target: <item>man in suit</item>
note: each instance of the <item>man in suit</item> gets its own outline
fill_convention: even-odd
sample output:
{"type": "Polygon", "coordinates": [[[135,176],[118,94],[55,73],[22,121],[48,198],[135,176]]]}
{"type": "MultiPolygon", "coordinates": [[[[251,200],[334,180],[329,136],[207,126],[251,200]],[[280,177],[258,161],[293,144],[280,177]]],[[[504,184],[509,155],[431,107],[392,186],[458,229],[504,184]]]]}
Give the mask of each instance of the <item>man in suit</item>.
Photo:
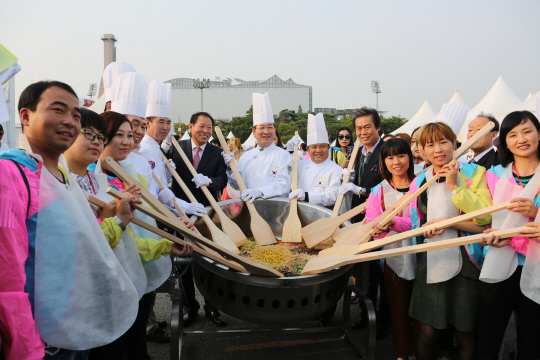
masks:
{"type": "MultiPolygon", "coordinates": [[[[176,166],[177,172],[198,202],[206,206],[210,204],[200,187],[204,184],[215,197],[227,186],[227,167],[221,154],[222,149],[209,143],[214,125],[214,121],[210,114],[203,112],[198,112],[191,116],[189,127],[192,136],[191,140],[183,140],[178,143],[198,173],[193,177],[174,145],[169,153],[176,166]]],[[[185,311],[184,324],[189,325],[196,317],[200,306],[195,298],[195,290],[192,275],[190,266],[188,271],[181,277],[188,301],[188,307],[185,311]]],[[[217,309],[205,301],[204,309],[206,316],[219,326],[226,326],[226,322],[217,309]]],[[[173,177],[172,188],[173,193],[182,200],[189,201],[187,196],[173,177]]]]}
{"type": "MultiPolygon", "coordinates": [[[[363,144],[357,157],[355,161],[356,176],[353,182],[342,185],[337,191],[343,194],[349,192],[353,192],[352,208],[366,202],[373,187],[379,184],[382,180],[379,161],[381,148],[384,143],[379,135],[381,120],[378,111],[371,108],[363,107],[353,114],[353,120],[357,137],[363,144]]],[[[368,278],[368,294],[375,306],[377,303],[377,295],[379,291],[379,285],[381,293],[379,307],[377,313],[377,339],[385,337],[391,324],[389,307],[386,298],[383,279],[379,261],[369,261],[369,276],[366,276],[367,268],[361,270],[356,266],[356,274],[362,272],[362,275],[356,277],[368,278]]],[[[354,328],[361,328],[367,324],[367,318],[365,309],[363,309],[360,318],[350,325],[354,328]]],[[[352,219],[355,222],[362,221],[365,215],[361,214],[352,219]]]]}
{"type": "Polygon", "coordinates": [[[497,136],[499,129],[499,123],[492,115],[480,113],[477,118],[472,121],[471,122],[468,129],[467,138],[469,139],[479,131],[484,126],[490,122],[493,122],[495,126],[492,130],[477,142],[471,149],[473,151],[474,157],[468,162],[477,164],[489,170],[492,166],[500,164],[499,156],[493,147],[493,141],[497,136]]]}

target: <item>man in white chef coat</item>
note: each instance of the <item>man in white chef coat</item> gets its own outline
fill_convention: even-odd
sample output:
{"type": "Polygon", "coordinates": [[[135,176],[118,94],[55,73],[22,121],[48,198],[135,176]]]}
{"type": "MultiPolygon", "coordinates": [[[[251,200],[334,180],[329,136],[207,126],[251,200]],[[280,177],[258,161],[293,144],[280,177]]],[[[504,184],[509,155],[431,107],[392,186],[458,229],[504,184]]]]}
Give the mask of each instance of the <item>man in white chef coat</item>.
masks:
{"type": "MultiPolygon", "coordinates": [[[[274,145],[274,139],[276,135],[276,129],[268,93],[262,94],[254,93],[252,98],[253,100],[253,126],[252,131],[258,143],[257,147],[245,153],[240,159],[238,163],[238,168],[247,189],[241,193],[242,200],[252,202],[258,198],[285,197],[289,195],[291,184],[291,176],[293,159],[287,151],[274,145]]],[[[238,190],[238,186],[233,176],[228,173],[231,186],[238,190]]],[[[223,152],[222,154],[227,164],[233,159],[232,154],[228,155],[223,152]]]]}
{"type": "Polygon", "coordinates": [[[166,189],[168,196],[169,197],[162,199],[172,204],[173,198],[186,214],[193,214],[199,216],[208,212],[201,203],[189,203],[176,197],[168,187],[170,174],[162,157],[161,153],[160,143],[167,138],[171,129],[171,121],[170,117],[171,109],[171,84],[165,84],[155,80],[149,84],[147,105],[145,114],[146,118],[146,134],[143,138],[140,145],[140,153],[147,160],[149,165],[166,189]]]}
{"type": "Polygon", "coordinates": [[[307,150],[310,155],[311,160],[303,160],[298,162],[298,178],[297,189],[293,191],[289,194],[289,199],[296,197],[301,201],[309,202],[318,205],[332,208],[338,196],[338,189],[341,185],[341,181],[343,169],[328,157],[330,146],[328,140],[323,114],[319,113],[316,115],[308,114],[307,145],[307,150]]]}

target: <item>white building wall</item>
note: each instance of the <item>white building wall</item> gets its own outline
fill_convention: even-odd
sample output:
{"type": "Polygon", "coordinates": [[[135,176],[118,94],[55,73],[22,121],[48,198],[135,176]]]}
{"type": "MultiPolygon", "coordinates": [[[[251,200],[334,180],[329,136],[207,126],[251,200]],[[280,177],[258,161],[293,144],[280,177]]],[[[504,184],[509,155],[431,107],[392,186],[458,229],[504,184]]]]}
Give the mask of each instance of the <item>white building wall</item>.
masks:
{"type": "MultiPolygon", "coordinates": [[[[252,93],[263,93],[268,92],[270,97],[273,112],[276,116],[282,110],[287,109],[296,111],[300,104],[304,112],[309,111],[309,87],[286,87],[280,88],[274,87],[270,88],[256,87],[232,87],[211,87],[203,90],[203,109],[216,119],[231,119],[231,117],[244,116],[252,104],[252,93]]],[[[173,122],[189,123],[192,114],[201,111],[201,89],[176,89],[172,88],[171,118],[173,122]]]]}

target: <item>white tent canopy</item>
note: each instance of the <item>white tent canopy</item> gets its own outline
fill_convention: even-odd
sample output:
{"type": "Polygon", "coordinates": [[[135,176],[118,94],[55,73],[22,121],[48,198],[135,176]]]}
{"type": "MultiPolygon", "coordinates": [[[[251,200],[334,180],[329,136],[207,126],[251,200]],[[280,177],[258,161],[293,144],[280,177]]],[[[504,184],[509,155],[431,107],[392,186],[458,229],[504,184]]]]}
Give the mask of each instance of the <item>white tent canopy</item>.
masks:
{"type": "Polygon", "coordinates": [[[336,145],[336,140],[334,140],[330,146],[333,147],[337,146],[336,145]]]}
{"type": "Polygon", "coordinates": [[[232,131],[230,131],[226,138],[228,139],[235,138],[234,133],[233,135],[232,131]]]}
{"type": "Polygon", "coordinates": [[[186,131],[182,137],[181,140],[190,140],[191,138],[189,135],[188,131],[186,131]]]}
{"type": "Polygon", "coordinates": [[[517,111],[522,111],[524,110],[529,111],[538,116],[538,114],[536,114],[537,110],[536,106],[537,102],[537,97],[540,97],[540,91],[539,91],[533,95],[529,94],[529,95],[526,100],[522,102],[513,108],[509,111],[496,114],[496,118],[500,123],[510,112],[517,111]]]}
{"type": "Polygon", "coordinates": [[[248,139],[242,144],[242,148],[243,148],[246,150],[253,148],[257,142],[257,141],[253,133],[251,133],[248,139]]]}
{"type": "MultiPolygon", "coordinates": [[[[459,104],[465,106],[470,112],[470,108],[469,107],[464,101],[457,90],[456,91],[448,102],[449,103],[454,103],[459,104]]],[[[440,112],[433,118],[432,122],[436,122],[440,112]]]]}
{"type": "Polygon", "coordinates": [[[93,103],[88,109],[93,111],[99,114],[103,113],[105,108],[106,103],[105,100],[105,96],[103,95],[93,103]]]}
{"type": "Polygon", "coordinates": [[[527,96],[525,100],[527,100],[533,96],[531,91],[528,96],[527,96]]]}
{"type": "Polygon", "coordinates": [[[500,75],[496,82],[480,102],[468,112],[467,118],[458,135],[458,141],[463,141],[466,137],[469,125],[470,122],[478,116],[478,114],[482,112],[492,114],[497,114],[508,111],[522,102],[506,83],[500,75]]]}
{"type": "Polygon", "coordinates": [[[413,130],[425,124],[430,122],[437,114],[430,105],[427,98],[421,107],[413,117],[402,126],[390,134],[394,135],[400,133],[404,133],[411,134],[413,130]]]}

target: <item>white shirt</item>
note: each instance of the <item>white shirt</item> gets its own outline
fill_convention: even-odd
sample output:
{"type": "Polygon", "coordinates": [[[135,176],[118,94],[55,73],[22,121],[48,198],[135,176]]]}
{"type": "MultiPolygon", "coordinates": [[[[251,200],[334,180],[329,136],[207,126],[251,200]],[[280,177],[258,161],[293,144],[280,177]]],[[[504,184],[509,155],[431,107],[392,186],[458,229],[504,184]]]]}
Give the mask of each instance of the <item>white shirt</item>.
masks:
{"type": "MultiPolygon", "coordinates": [[[[192,159],[194,159],[195,158],[196,150],[197,145],[192,141],[194,140],[189,140],[191,141],[192,155],[192,159]]],[[[201,159],[204,151],[207,144],[208,143],[203,144],[205,145],[199,146],[201,150],[199,152],[199,159],[201,159]]]]}
{"type": "Polygon", "coordinates": [[[334,205],[338,195],[338,189],[341,185],[342,174],[343,168],[327,158],[323,163],[317,164],[310,160],[303,160],[298,162],[298,184],[297,188],[301,189],[309,194],[309,202],[317,205],[326,206],[334,205]]]}
{"type": "Polygon", "coordinates": [[[492,147],[489,148],[483,152],[478,155],[474,157],[474,161],[476,162],[480,161],[481,158],[485,156],[488,152],[492,150],[492,147]]]}
{"type": "MultiPolygon", "coordinates": [[[[157,185],[152,176],[152,171],[157,176],[164,187],[161,191],[157,197],[159,201],[166,205],[171,210],[175,209],[173,200],[175,200],[184,213],[185,213],[189,204],[186,202],[174,196],[173,192],[168,187],[169,182],[161,154],[160,146],[157,141],[148,135],[145,135],[140,145],[140,152],[146,161],[146,165],[150,170],[150,176],[152,179],[153,183],[157,185]]],[[[174,211],[176,215],[176,211],[174,211]]]]}
{"type": "Polygon", "coordinates": [[[368,151],[367,152],[366,147],[364,144],[362,147],[362,153],[364,156],[364,163],[367,159],[367,157],[368,153],[372,153],[377,146],[381,140],[381,138],[380,136],[376,144],[368,151]]]}
{"type": "MultiPolygon", "coordinates": [[[[291,177],[293,158],[286,150],[278,147],[272,142],[270,145],[264,148],[258,147],[246,152],[240,159],[238,163],[238,168],[245,184],[248,189],[259,189],[263,194],[265,199],[276,196],[281,197],[289,196],[291,185],[291,177]]],[[[231,181],[231,185],[237,189],[236,184],[231,181]]]]}

